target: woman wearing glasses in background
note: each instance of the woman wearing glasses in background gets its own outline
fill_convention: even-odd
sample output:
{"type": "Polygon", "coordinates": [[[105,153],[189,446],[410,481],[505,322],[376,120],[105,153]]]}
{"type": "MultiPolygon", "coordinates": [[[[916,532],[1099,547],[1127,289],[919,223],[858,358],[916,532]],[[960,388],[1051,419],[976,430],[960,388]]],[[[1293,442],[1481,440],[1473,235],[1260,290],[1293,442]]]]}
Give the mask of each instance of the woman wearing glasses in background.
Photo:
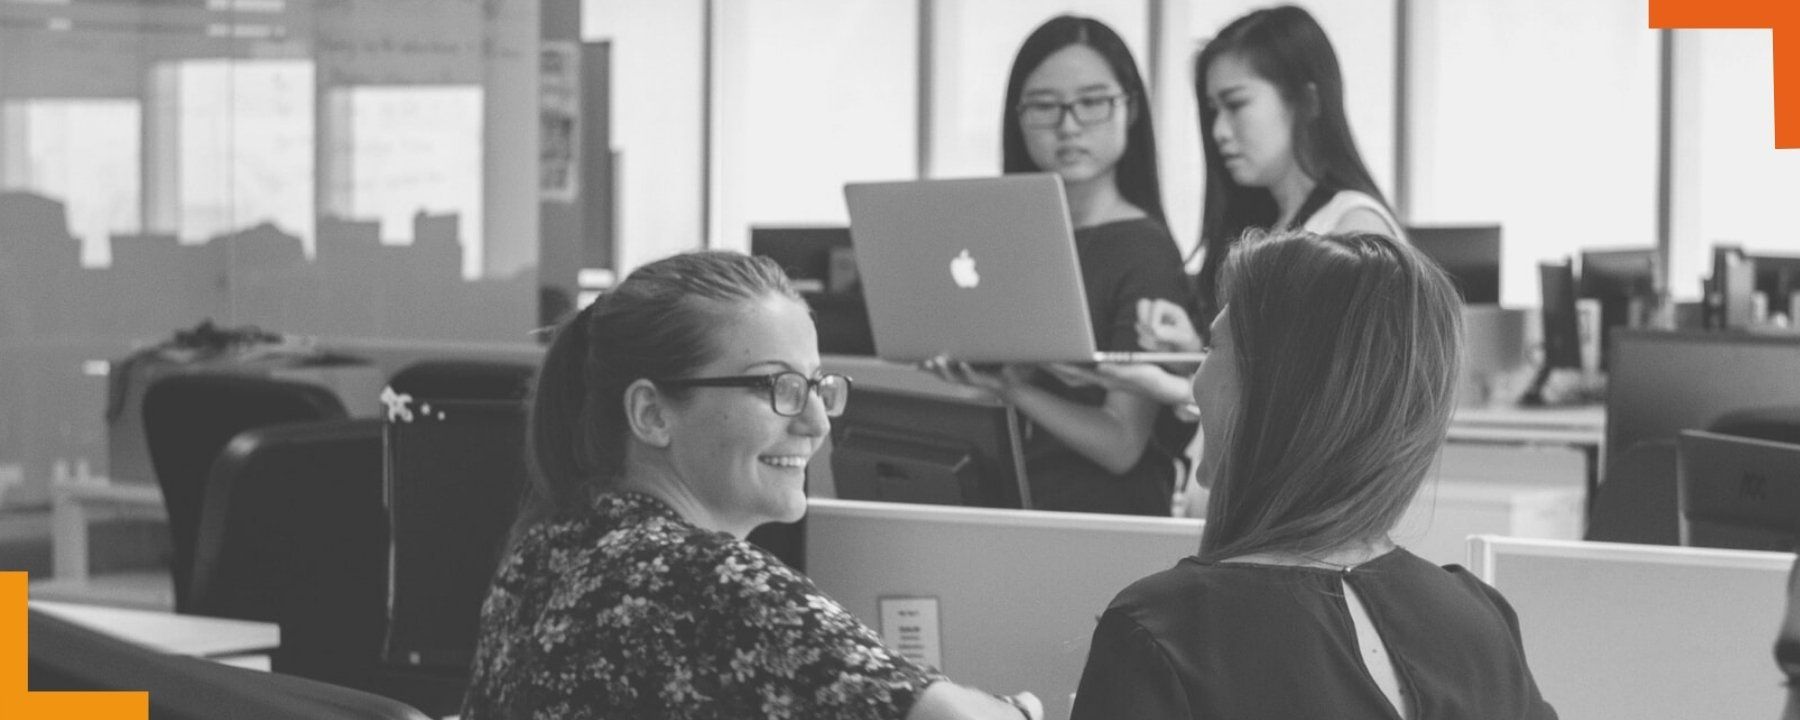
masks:
{"type": "Polygon", "coordinates": [[[915,664],[883,646],[877,636],[781,561],[742,540],[758,524],[796,521],[805,513],[804,468],[848,400],[850,380],[822,372],[810,313],[774,262],[717,252],[680,255],[647,265],[560,327],[540,369],[529,418],[533,484],[482,611],[480,640],[462,716],[468,720],[607,717],[708,718],[716,717],[937,719],[944,718],[1032,719],[1042,713],[1030,695],[1002,699],[950,684],[935,669],[915,664]]]}
{"type": "MultiPolygon", "coordinates": [[[[1154,299],[1185,306],[1189,300],[1178,251],[1166,227],[1156,166],[1154,138],[1146,90],[1128,48],[1114,31],[1094,19],[1060,15],[1039,27],[1025,40],[1012,66],[1003,121],[1003,166],[1005,173],[1050,172],[1060,176],[1067,196],[1091,321],[1100,350],[1138,350],[1137,304],[1154,299]]],[[[1019,409],[1030,422],[1025,450],[1034,508],[1055,510],[1168,515],[1175,471],[1173,449],[1185,443],[1193,427],[1174,422],[1169,409],[1138,394],[1092,386],[1090,377],[1071,368],[1010,365],[995,373],[976,371],[964,364],[935,361],[927,365],[945,379],[987,389],[1019,409]]]]}

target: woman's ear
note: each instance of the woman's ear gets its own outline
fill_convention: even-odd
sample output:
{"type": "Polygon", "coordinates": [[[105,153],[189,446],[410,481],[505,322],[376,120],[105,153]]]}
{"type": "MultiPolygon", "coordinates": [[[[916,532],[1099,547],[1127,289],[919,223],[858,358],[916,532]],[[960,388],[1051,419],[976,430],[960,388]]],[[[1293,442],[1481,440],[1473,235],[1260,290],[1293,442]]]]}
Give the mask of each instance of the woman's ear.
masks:
{"type": "Polygon", "coordinates": [[[650,380],[640,378],[627,386],[623,395],[623,400],[627,423],[633,436],[639,441],[652,447],[665,448],[670,444],[671,438],[667,399],[650,380]]]}
{"type": "Polygon", "coordinates": [[[1307,82],[1305,89],[1305,104],[1303,117],[1308,123],[1317,120],[1322,114],[1322,99],[1318,85],[1313,82],[1307,82]]]}

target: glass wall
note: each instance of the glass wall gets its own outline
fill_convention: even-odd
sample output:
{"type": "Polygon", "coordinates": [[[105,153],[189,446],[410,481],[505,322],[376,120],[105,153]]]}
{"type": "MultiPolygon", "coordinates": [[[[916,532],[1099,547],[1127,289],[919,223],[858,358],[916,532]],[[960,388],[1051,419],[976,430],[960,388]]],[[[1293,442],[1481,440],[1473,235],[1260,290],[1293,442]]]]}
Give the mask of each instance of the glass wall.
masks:
{"type": "Polygon", "coordinates": [[[105,475],[108,396],[119,394],[117,361],[208,319],[224,327],[254,326],[295,336],[369,337],[392,341],[525,341],[536,320],[538,0],[248,0],[172,3],[48,0],[0,3],[0,485],[5,506],[42,505],[53,466],[81,464],[105,475]]]}

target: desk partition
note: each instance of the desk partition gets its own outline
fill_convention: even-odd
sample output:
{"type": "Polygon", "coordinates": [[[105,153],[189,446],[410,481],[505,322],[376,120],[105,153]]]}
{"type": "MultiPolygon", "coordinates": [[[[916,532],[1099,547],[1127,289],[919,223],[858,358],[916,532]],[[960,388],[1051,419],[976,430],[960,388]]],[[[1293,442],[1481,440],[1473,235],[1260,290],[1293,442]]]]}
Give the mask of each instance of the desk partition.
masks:
{"type": "Polygon", "coordinates": [[[939,631],[911,639],[923,647],[935,645],[941,668],[955,681],[993,692],[1033,691],[1045,702],[1048,718],[1066,718],[1097,619],[1114,596],[1128,584],[1197,552],[1202,525],[1199,520],[860,502],[814,498],[807,519],[807,572],[820,588],[871,627],[882,630],[882,598],[934,599],[939,631]]]}
{"type": "Polygon", "coordinates": [[[1531,540],[1485,536],[1469,539],[1470,569],[1501,591],[1517,612],[1528,661],[1544,697],[1566,718],[1779,718],[1785,696],[1771,650],[1783,617],[1787,575],[1796,558],[1794,554],[1611,543],[1531,540]]]}

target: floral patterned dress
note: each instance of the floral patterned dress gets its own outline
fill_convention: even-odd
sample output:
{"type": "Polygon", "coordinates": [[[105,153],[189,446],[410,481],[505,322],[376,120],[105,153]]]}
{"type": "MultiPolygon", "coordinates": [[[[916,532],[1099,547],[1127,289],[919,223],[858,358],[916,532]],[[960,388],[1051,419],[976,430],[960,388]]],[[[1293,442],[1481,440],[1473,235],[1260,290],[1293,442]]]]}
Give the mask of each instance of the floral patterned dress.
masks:
{"type": "Polygon", "coordinates": [[[588,515],[543,523],[526,534],[503,561],[484,606],[471,686],[461,715],[465,720],[615,718],[903,718],[921,692],[943,676],[889,651],[873,633],[804,577],[762,550],[729,535],[697,528],[655,499],[638,493],[599,495],[588,515]]]}

